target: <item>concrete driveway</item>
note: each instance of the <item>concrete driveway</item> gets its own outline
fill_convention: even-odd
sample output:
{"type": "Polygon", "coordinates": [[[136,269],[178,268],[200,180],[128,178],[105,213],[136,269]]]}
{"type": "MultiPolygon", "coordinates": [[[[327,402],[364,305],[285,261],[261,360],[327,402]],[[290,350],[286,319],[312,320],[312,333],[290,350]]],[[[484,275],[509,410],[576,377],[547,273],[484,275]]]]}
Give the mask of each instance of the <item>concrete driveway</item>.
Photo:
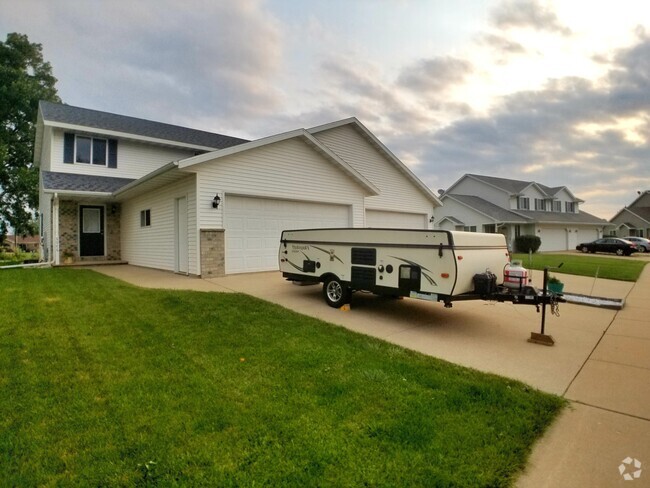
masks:
{"type": "MultiPolygon", "coordinates": [[[[458,302],[449,310],[440,304],[408,299],[392,300],[361,293],[354,294],[350,311],[329,308],[321,296],[321,286],[298,286],[286,281],[276,272],[239,275],[204,280],[130,266],[105,266],[95,270],[143,286],[246,293],[323,320],[458,364],[520,380],[542,390],[563,396],[572,402],[535,448],[527,469],[517,483],[521,487],[630,486],[650,486],[650,326],[650,266],[636,284],[558,274],[564,283],[566,292],[626,299],[625,308],[619,312],[573,304],[561,304],[559,317],[547,314],[546,332],[555,338],[556,346],[550,347],[527,343],[530,332],[539,332],[540,316],[531,306],[481,302],[458,302]],[[646,470],[634,485],[627,485],[624,476],[635,472],[634,459],[639,460],[646,470]],[[621,463],[629,457],[632,464],[621,463]]],[[[535,272],[534,283],[540,286],[542,272],[535,272]]]]}

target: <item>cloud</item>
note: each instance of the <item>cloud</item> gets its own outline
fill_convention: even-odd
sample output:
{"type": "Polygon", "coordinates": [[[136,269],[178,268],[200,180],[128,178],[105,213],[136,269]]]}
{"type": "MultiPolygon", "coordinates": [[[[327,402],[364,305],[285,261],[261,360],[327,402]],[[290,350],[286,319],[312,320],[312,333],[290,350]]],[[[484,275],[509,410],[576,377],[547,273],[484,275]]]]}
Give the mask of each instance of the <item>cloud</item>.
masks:
{"type": "Polygon", "coordinates": [[[502,35],[492,34],[485,34],[479,37],[479,42],[491,48],[501,55],[512,55],[525,54],[527,51],[525,47],[521,44],[502,35]]]}
{"type": "Polygon", "coordinates": [[[503,3],[492,12],[492,21],[496,27],[503,29],[516,28],[524,28],[561,34],[564,36],[568,36],[572,34],[571,30],[560,22],[556,14],[551,9],[544,7],[534,0],[508,0],[503,3]]]}
{"type": "Polygon", "coordinates": [[[272,82],[283,67],[283,37],[280,25],[260,1],[233,2],[185,1],[181,9],[175,0],[162,0],[155,2],[82,2],[64,0],[52,3],[26,0],[17,8],[12,10],[10,22],[30,35],[47,37],[46,48],[58,54],[51,59],[55,72],[67,73],[66,79],[59,84],[60,94],[67,103],[75,104],[189,125],[196,118],[211,116],[230,120],[235,127],[237,122],[251,115],[278,110],[284,95],[272,82]],[[28,22],[24,17],[27,11],[47,12],[28,22]]]}
{"type": "Polygon", "coordinates": [[[398,86],[416,93],[422,93],[439,96],[449,88],[457,85],[463,82],[467,75],[472,72],[472,65],[468,61],[448,56],[449,57],[438,57],[419,60],[403,69],[397,80],[398,86]]]}

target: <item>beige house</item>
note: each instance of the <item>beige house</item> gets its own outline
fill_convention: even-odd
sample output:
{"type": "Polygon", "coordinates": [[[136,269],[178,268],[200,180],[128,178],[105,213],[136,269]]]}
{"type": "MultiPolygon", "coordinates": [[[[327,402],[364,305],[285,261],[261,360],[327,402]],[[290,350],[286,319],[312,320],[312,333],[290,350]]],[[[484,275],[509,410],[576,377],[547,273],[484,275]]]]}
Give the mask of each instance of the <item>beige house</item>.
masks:
{"type": "Polygon", "coordinates": [[[611,232],[612,235],[621,237],[630,236],[643,237],[647,238],[650,234],[650,190],[638,191],[638,197],[629,205],[620,210],[610,221],[615,226],[611,232]]]}
{"type": "Polygon", "coordinates": [[[40,208],[43,257],[57,265],[68,254],[81,261],[124,261],[136,265],[204,276],[278,269],[277,251],[281,230],[301,228],[348,227],[376,227],[429,228],[434,209],[442,204],[436,196],[355,117],[307,129],[300,129],[253,141],[104,112],[41,101],[37,122],[35,161],[40,168],[40,208]]]}
{"type": "Polygon", "coordinates": [[[604,220],[580,210],[580,205],[583,201],[575,196],[567,187],[550,187],[536,182],[508,179],[467,173],[442,194],[441,199],[444,206],[436,210],[435,223],[436,228],[451,230],[463,230],[473,232],[503,233],[512,249],[515,238],[520,235],[538,235],[541,240],[540,251],[555,251],[575,249],[577,244],[601,238],[608,223],[604,220]]]}

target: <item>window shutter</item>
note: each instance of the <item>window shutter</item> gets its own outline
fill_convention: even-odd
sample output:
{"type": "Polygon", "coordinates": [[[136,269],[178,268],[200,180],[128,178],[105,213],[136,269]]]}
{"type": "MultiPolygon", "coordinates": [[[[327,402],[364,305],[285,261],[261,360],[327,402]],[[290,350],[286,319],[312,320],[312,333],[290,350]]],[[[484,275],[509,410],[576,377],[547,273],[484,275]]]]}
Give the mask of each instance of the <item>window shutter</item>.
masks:
{"type": "Polygon", "coordinates": [[[75,135],[72,133],[64,133],[64,149],[63,162],[71,165],[74,161],[74,151],[75,135]]]}
{"type": "Polygon", "coordinates": [[[108,139],[108,168],[117,168],[117,139],[108,139]]]}

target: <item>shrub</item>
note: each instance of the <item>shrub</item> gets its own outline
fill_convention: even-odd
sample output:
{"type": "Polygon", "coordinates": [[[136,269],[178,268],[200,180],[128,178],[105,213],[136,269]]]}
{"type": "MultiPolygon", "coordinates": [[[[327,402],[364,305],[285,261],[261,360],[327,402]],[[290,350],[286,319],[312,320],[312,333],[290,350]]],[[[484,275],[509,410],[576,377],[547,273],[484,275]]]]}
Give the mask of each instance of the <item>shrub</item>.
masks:
{"type": "Polygon", "coordinates": [[[515,238],[515,247],[518,252],[523,253],[527,253],[531,250],[534,254],[539,249],[541,245],[541,241],[540,237],[533,235],[522,235],[515,238]]]}

